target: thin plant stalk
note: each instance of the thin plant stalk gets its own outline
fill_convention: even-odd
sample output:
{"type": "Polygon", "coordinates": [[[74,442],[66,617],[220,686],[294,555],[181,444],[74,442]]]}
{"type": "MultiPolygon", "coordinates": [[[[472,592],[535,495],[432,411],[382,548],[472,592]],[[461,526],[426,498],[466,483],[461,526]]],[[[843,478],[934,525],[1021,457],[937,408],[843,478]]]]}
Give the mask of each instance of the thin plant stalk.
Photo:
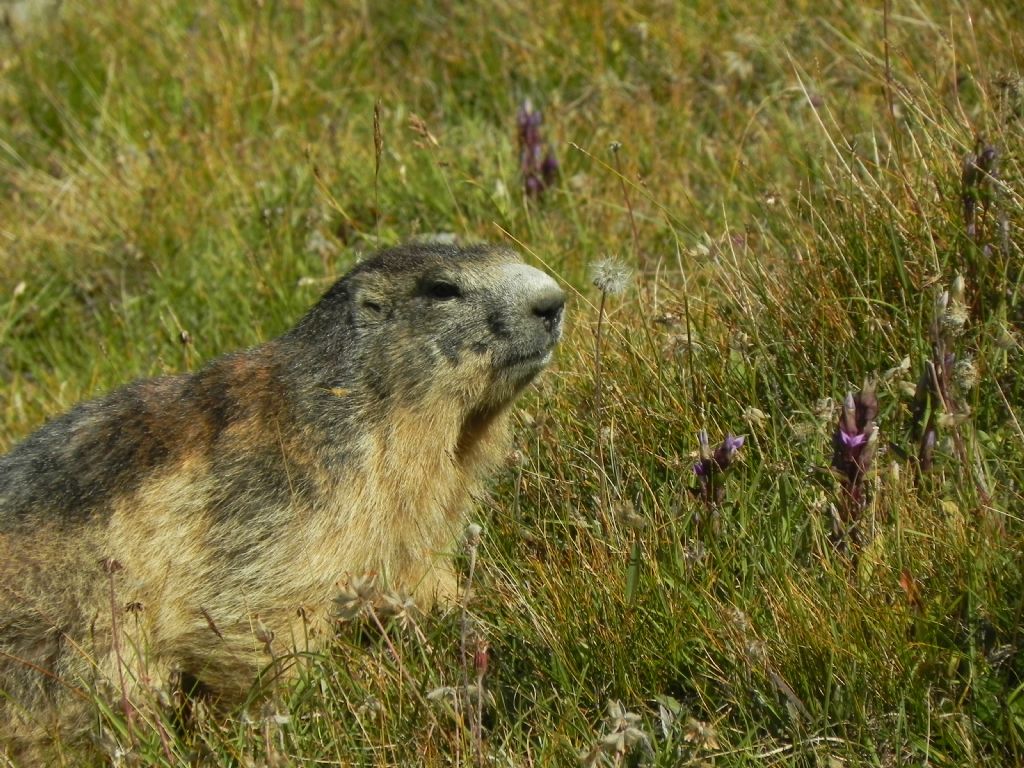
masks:
{"type": "MultiPolygon", "coordinates": [[[[483,702],[480,688],[478,687],[478,700],[476,706],[478,711],[474,712],[470,695],[468,661],[468,639],[470,623],[469,608],[469,601],[474,577],[481,532],[480,526],[473,524],[467,528],[467,547],[469,559],[469,565],[465,589],[463,593],[460,639],[460,656],[462,664],[463,688],[468,711],[467,716],[472,732],[478,764],[482,765],[482,728],[477,728],[477,722],[482,723],[482,714],[483,702]]],[[[458,709],[459,696],[455,696],[455,705],[458,709]]]]}
{"type": "Polygon", "coordinates": [[[134,744],[136,740],[135,711],[128,695],[124,672],[124,664],[121,650],[120,637],[120,631],[117,620],[118,610],[115,588],[115,574],[121,570],[123,566],[118,561],[110,559],[103,562],[103,566],[107,573],[109,580],[109,591],[111,615],[111,638],[116,661],[121,692],[120,705],[125,716],[129,739],[134,744]]]}
{"type": "Polygon", "coordinates": [[[607,291],[602,291],[598,311],[598,319],[595,336],[594,369],[595,380],[594,387],[594,392],[596,427],[596,448],[598,460],[601,498],[601,511],[604,516],[609,506],[608,479],[605,465],[604,448],[604,442],[602,432],[603,421],[602,410],[602,333],[607,295],[607,291]]]}
{"type": "Polygon", "coordinates": [[[623,293],[630,282],[631,271],[626,265],[614,258],[610,257],[591,264],[593,283],[601,293],[598,310],[598,319],[595,333],[594,370],[595,379],[594,388],[594,402],[596,414],[597,459],[599,466],[601,490],[601,513],[606,529],[610,520],[609,510],[610,496],[605,461],[603,426],[603,380],[602,357],[603,329],[608,296],[623,293]]]}
{"type": "Polygon", "coordinates": [[[638,269],[642,268],[641,257],[641,252],[638,229],[630,196],[629,196],[625,178],[622,172],[619,157],[619,151],[622,145],[618,142],[614,142],[611,146],[611,149],[616,172],[618,176],[629,219],[634,250],[635,262],[638,269]]]}

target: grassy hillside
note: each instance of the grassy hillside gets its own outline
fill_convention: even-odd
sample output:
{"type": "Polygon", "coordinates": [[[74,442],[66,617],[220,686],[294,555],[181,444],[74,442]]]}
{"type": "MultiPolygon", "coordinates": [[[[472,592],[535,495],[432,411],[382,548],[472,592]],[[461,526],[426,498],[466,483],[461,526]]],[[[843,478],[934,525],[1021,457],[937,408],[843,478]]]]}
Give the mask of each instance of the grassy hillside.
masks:
{"type": "Polygon", "coordinates": [[[1024,577],[1021,572],[1024,448],[1021,143],[1024,135],[1024,7],[1017,2],[847,2],[617,2],[377,3],[264,0],[70,3],[0,34],[0,450],[73,403],[136,377],[195,368],[215,355],[278,334],[361,254],[414,236],[512,242],[570,287],[569,328],[556,366],[521,403],[516,451],[476,517],[484,532],[461,562],[474,587],[469,603],[446,616],[422,616],[361,600],[330,654],[304,661],[301,682],[233,720],[203,719],[185,735],[148,717],[129,725],[118,708],[97,697],[97,753],[68,752],[66,764],[152,765],[598,765],[1008,765],[1024,763],[1024,577]],[[529,99],[558,165],[558,178],[523,180],[516,116],[529,99]]]}

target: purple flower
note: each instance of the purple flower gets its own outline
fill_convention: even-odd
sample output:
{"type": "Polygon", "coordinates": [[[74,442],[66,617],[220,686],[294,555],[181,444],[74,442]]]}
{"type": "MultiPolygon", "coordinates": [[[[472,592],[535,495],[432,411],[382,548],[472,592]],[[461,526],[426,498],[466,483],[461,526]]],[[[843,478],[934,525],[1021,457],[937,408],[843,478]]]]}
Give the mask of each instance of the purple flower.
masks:
{"type": "Polygon", "coordinates": [[[559,171],[559,164],[554,154],[553,150],[549,147],[541,165],[541,177],[546,185],[552,185],[557,179],[559,171]]]}
{"type": "Polygon", "coordinates": [[[525,191],[528,196],[538,197],[557,180],[559,168],[558,162],[550,145],[543,137],[541,130],[543,119],[542,113],[534,108],[531,102],[527,98],[518,109],[516,120],[517,124],[520,167],[525,191]]]}
{"type": "Polygon", "coordinates": [[[709,505],[718,505],[725,499],[725,490],[721,478],[728,471],[745,440],[744,436],[727,435],[721,444],[712,450],[706,430],[701,430],[698,434],[698,439],[700,460],[693,465],[693,470],[697,478],[697,486],[692,489],[693,493],[699,496],[709,505]]]}
{"type": "Polygon", "coordinates": [[[727,435],[723,442],[714,452],[714,460],[721,470],[726,470],[735,458],[738,452],[744,443],[745,436],[737,436],[727,435]]]}
{"type": "Polygon", "coordinates": [[[727,435],[723,443],[723,447],[728,451],[730,455],[734,455],[743,445],[745,440],[745,436],[737,436],[727,435]]]}
{"type": "Polygon", "coordinates": [[[859,534],[856,527],[861,514],[868,502],[868,489],[865,483],[865,477],[872,463],[876,441],[871,440],[877,430],[874,420],[878,412],[878,404],[873,384],[867,384],[856,396],[850,391],[844,398],[836,429],[833,435],[833,454],[831,467],[843,490],[839,515],[846,530],[838,536],[850,536],[852,541],[858,541],[859,534]]]}
{"type": "Polygon", "coordinates": [[[850,434],[840,427],[839,431],[839,435],[842,442],[845,446],[852,448],[863,445],[867,442],[868,438],[867,434],[850,434]]]}

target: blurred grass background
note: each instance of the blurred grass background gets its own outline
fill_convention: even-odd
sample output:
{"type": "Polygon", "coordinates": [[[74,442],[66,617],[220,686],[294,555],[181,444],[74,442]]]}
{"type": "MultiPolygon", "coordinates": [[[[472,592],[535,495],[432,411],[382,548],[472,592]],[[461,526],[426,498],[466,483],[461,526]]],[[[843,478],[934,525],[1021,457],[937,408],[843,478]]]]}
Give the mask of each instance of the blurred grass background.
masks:
{"type": "Polygon", "coordinates": [[[576,765],[1014,765],[1024,761],[1022,524],[1021,223],[1024,9],[1018,2],[692,2],[456,3],[96,1],[25,14],[7,3],[0,58],[0,448],[7,448],[53,414],[135,377],[193,369],[216,355],[279,334],[363,253],[418,236],[511,242],[560,278],[573,294],[559,363],[522,402],[516,452],[477,516],[484,529],[466,621],[461,613],[343,627],[332,653],[308,661],[301,682],[243,717],[204,721],[192,732],[128,727],[98,698],[99,750],[67,753],[66,762],[159,765],[576,765]],[[931,358],[937,298],[963,276],[968,323],[954,338],[957,360],[971,360],[975,381],[958,380],[958,415],[941,422],[932,469],[921,473],[911,390],[931,358]],[[832,532],[844,490],[828,471],[840,402],[878,378],[879,436],[857,543],[832,532]],[[541,196],[525,194],[515,116],[527,99],[539,110],[561,174],[541,196]],[[700,429],[716,444],[728,433],[746,435],[722,503],[711,508],[692,493],[700,429]],[[459,648],[467,634],[488,646],[482,733],[445,700],[476,673],[459,648]],[[610,257],[632,267],[628,290],[603,297],[591,281],[593,264],[610,257]],[[997,151],[992,171],[976,184],[963,169],[985,147],[997,151]],[[595,333],[601,323],[601,368],[595,365],[595,333]],[[383,149],[374,151],[374,108],[383,149]]]}

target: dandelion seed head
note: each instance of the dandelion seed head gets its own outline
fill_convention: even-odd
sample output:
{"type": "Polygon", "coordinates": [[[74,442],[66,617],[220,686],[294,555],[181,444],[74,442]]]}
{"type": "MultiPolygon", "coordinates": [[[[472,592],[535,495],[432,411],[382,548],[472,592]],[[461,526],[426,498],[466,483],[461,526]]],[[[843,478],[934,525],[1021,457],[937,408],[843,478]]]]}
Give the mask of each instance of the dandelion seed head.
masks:
{"type": "Polygon", "coordinates": [[[607,257],[592,264],[590,268],[593,284],[603,293],[610,295],[617,295],[625,291],[629,284],[632,273],[631,269],[622,261],[614,257],[607,257]]]}

